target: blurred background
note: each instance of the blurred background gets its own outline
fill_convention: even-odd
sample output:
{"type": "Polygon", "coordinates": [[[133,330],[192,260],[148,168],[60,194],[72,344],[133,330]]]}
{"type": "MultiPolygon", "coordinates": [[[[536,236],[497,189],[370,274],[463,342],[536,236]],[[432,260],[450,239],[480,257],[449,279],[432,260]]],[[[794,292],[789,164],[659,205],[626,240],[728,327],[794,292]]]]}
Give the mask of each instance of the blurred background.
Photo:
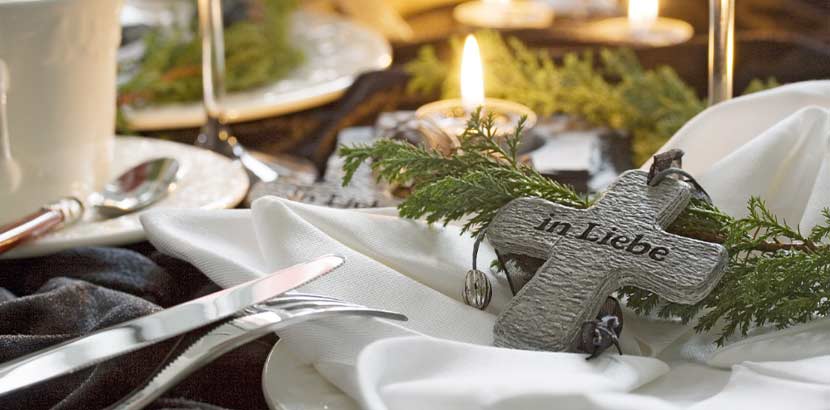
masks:
{"type": "MultiPolygon", "coordinates": [[[[692,90],[697,100],[671,125],[639,148],[635,146],[631,165],[637,165],[705,102],[707,90],[707,64],[710,0],[539,0],[553,16],[542,24],[488,25],[464,20],[458,15],[459,0],[223,0],[227,96],[224,109],[233,135],[248,147],[269,155],[288,154],[311,160],[322,169],[336,145],[337,132],[350,126],[374,124],[379,113],[413,109],[442,97],[457,95],[456,71],[460,53],[460,42],[465,33],[480,33],[487,97],[510,97],[511,69],[499,66],[505,55],[491,49],[513,41],[560,64],[569,53],[598,53],[600,49],[632,51],[644,71],[667,66],[683,86],[678,90],[654,90],[664,94],[692,90]],[[670,30],[680,27],[680,37],[656,42],[626,33],[602,35],[597,24],[614,18],[631,20],[632,4],[639,2],[655,8],[670,30]],[[692,30],[690,37],[682,34],[688,25],[692,30]]],[[[194,1],[185,0],[127,0],[122,15],[124,33],[119,58],[119,133],[144,135],[192,143],[202,124],[200,100],[201,87],[194,1]]],[[[738,0],[735,5],[734,94],[780,84],[830,76],[830,3],[826,0],[738,0]]],[[[541,115],[590,111],[591,95],[577,109],[543,108],[520,100],[541,115]]],[[[601,117],[591,123],[627,134],[632,133],[630,123],[614,124],[601,117]]],[[[494,15],[504,14],[509,1],[484,1],[494,15]]],[[[619,80],[605,68],[596,71],[611,83],[619,80]]],[[[526,70],[527,79],[536,74],[526,70]]],[[[591,117],[581,112],[575,117],[591,117]]]]}

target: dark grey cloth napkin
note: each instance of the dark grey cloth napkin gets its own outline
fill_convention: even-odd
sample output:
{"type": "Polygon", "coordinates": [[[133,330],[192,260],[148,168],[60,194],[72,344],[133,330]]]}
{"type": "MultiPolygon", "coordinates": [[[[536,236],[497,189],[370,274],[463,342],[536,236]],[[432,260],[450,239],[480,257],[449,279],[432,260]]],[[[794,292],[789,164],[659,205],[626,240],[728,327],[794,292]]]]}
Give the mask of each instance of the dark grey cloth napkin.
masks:
{"type": "MultiPolygon", "coordinates": [[[[0,363],[101,328],[150,313],[220,289],[195,268],[181,261],[159,254],[146,244],[129,249],[115,248],[80,248],[45,257],[11,261],[0,261],[0,363]]],[[[184,349],[205,331],[201,330],[102,363],[85,370],[49,381],[0,398],[0,409],[100,409],[112,404],[146,381],[170,354],[174,355],[184,349]]],[[[261,388],[261,371],[268,352],[276,339],[270,336],[246,345],[226,355],[190,377],[148,408],[155,409],[266,409],[261,388]]]]}

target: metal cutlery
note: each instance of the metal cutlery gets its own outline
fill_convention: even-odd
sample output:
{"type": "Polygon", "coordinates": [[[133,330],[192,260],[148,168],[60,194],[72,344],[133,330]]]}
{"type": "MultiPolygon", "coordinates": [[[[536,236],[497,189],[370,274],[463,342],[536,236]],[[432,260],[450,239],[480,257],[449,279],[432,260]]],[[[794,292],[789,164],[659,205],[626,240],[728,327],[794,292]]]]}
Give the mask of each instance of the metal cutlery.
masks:
{"type": "Polygon", "coordinates": [[[27,241],[36,239],[50,232],[78,221],[83,215],[84,207],[81,201],[73,197],[66,197],[45,205],[38,210],[12,223],[0,227],[0,254],[5,252],[27,241]]]}
{"type": "Polygon", "coordinates": [[[148,207],[163,198],[174,188],[180,166],[175,158],[163,157],[145,161],[131,168],[104,186],[103,190],[91,194],[87,201],[100,215],[109,218],[116,217],[148,207]]]}
{"type": "Polygon", "coordinates": [[[164,157],[145,161],[129,169],[107,184],[102,191],[93,193],[84,201],[74,197],[66,197],[45,205],[38,210],[10,224],[0,227],[0,254],[26,241],[35,239],[55,230],[76,222],[83,217],[85,210],[85,203],[95,209],[100,217],[112,218],[143,209],[155,203],[166,196],[175,185],[179,166],[177,159],[164,157]]]}
{"type": "Polygon", "coordinates": [[[331,271],[344,264],[344,258],[337,256],[324,256],[307,263],[297,265],[275,272],[268,276],[250,281],[158,312],[97,331],[87,336],[71,340],[0,365],[0,395],[65,374],[79,370],[116,356],[124,354],[229,317],[254,304],[259,303],[304,284],[319,276],[331,271]]]}
{"type": "Polygon", "coordinates": [[[390,311],[374,309],[328,297],[308,294],[295,293],[290,295],[281,296],[245,309],[245,316],[238,317],[215,328],[203,336],[165,367],[145,386],[113,405],[109,409],[128,410],[141,409],[152,402],[169,389],[197,370],[226,353],[242,345],[257,339],[269,333],[277,331],[298,323],[327,317],[345,315],[374,317],[404,321],[408,320],[405,315],[390,311]]]}

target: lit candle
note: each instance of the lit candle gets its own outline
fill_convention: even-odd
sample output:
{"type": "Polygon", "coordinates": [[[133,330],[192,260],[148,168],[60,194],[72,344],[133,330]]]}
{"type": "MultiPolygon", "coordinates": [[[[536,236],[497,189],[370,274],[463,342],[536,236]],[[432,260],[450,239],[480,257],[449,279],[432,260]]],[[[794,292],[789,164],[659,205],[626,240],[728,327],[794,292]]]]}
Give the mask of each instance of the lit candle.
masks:
{"type": "Polygon", "coordinates": [[[469,26],[499,29],[539,29],[549,27],[554,15],[553,10],[549,5],[541,1],[525,0],[480,0],[466,2],[459,5],[453,11],[454,18],[459,22],[469,26]]]}
{"type": "Polygon", "coordinates": [[[682,43],[690,39],[693,34],[693,28],[687,23],[681,20],[659,17],[659,0],[629,0],[627,17],[604,19],[585,28],[585,34],[592,39],[603,42],[655,46],[665,46],[682,43]]]}
{"type": "MultiPolygon", "coordinates": [[[[483,69],[478,43],[473,35],[468,35],[465,41],[461,64],[460,77],[460,85],[461,98],[441,100],[421,106],[416,112],[416,117],[425,123],[424,132],[429,134],[429,128],[435,127],[448,137],[453,140],[463,132],[472,112],[480,107],[483,115],[493,114],[496,132],[500,134],[511,132],[516,128],[521,118],[526,116],[525,129],[530,129],[536,122],[537,117],[534,112],[524,105],[505,100],[485,97],[483,69]]],[[[436,141],[432,141],[433,146],[446,145],[436,141]]],[[[435,137],[434,134],[427,137],[435,137]]],[[[456,145],[454,141],[451,145],[456,145]]]]}
{"type": "Polygon", "coordinates": [[[641,33],[647,32],[651,29],[658,18],[659,8],[659,0],[631,0],[628,4],[628,20],[633,31],[641,33]]]}
{"type": "Polygon", "coordinates": [[[483,71],[478,44],[474,36],[468,35],[465,40],[462,57],[460,77],[460,90],[462,105],[467,112],[471,112],[478,107],[484,105],[485,97],[483,71]]]}

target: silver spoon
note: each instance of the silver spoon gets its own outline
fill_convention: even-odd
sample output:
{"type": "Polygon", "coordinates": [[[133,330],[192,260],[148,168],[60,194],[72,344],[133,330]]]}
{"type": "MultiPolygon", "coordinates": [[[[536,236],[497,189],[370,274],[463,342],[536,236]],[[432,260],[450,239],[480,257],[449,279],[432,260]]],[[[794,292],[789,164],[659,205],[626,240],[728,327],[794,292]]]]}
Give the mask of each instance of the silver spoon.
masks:
{"type": "Polygon", "coordinates": [[[91,194],[86,202],[95,208],[101,216],[112,218],[139,210],[156,202],[165,196],[173,189],[179,167],[178,161],[172,158],[166,157],[146,161],[130,169],[106,185],[102,191],[91,194]]]}
{"type": "MultiPolygon", "coordinates": [[[[94,208],[101,217],[112,218],[143,209],[165,197],[175,186],[176,177],[179,167],[178,161],[172,158],[160,158],[146,161],[131,168],[106,185],[102,191],[91,194],[86,203],[94,208]]],[[[78,221],[84,213],[84,202],[74,197],[66,197],[45,205],[38,210],[10,224],[0,227],[0,254],[23,242],[37,238],[62,227],[78,221]]]]}

